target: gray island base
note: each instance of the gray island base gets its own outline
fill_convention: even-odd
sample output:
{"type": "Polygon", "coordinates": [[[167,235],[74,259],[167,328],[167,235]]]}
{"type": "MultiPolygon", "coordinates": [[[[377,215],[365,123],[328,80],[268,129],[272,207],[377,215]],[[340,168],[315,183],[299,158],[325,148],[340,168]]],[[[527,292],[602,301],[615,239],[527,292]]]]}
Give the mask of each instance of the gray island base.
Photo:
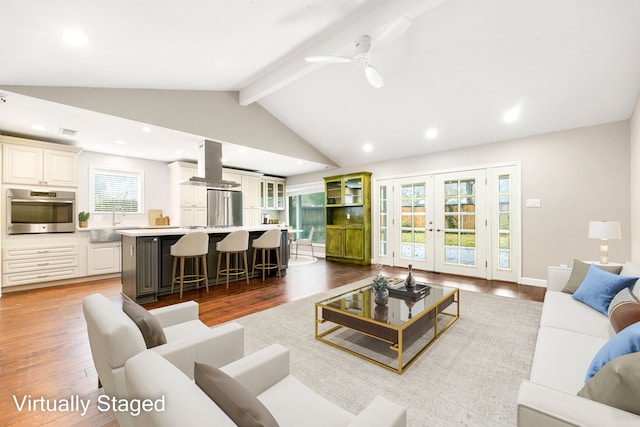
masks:
{"type": "MultiPolygon", "coordinates": [[[[196,231],[206,231],[209,235],[209,249],[207,257],[208,283],[216,286],[216,274],[218,255],[215,245],[231,232],[238,229],[246,229],[249,233],[249,240],[247,257],[249,264],[248,269],[250,273],[253,256],[252,241],[260,236],[267,230],[280,227],[267,225],[252,227],[206,228],[199,229],[175,228],[117,230],[122,236],[122,280],[123,292],[126,296],[139,303],[155,302],[159,296],[171,294],[172,258],[169,248],[185,234],[196,231]]],[[[288,265],[289,255],[289,242],[288,229],[281,227],[282,233],[280,250],[281,274],[285,274],[288,265]]],[[[193,264],[189,261],[185,267],[185,273],[193,271],[193,264]]],[[[194,289],[196,284],[184,284],[184,290],[194,289]]],[[[256,271],[255,276],[261,276],[261,271],[256,271]]],[[[236,282],[246,284],[242,275],[242,282],[236,282]]],[[[226,280],[221,277],[220,284],[226,280]]],[[[276,257],[272,254],[274,263],[276,257]]]]}

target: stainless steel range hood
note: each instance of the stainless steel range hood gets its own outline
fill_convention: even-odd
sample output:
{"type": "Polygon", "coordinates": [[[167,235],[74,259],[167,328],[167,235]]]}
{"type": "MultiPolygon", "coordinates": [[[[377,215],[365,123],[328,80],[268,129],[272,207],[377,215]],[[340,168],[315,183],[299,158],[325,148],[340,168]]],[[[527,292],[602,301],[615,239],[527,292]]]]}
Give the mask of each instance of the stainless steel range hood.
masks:
{"type": "Polygon", "coordinates": [[[223,180],[222,175],[222,144],[213,141],[205,140],[199,145],[198,158],[198,176],[191,177],[181,182],[184,185],[194,185],[205,186],[209,188],[220,189],[232,189],[240,186],[240,183],[232,181],[223,180]]]}

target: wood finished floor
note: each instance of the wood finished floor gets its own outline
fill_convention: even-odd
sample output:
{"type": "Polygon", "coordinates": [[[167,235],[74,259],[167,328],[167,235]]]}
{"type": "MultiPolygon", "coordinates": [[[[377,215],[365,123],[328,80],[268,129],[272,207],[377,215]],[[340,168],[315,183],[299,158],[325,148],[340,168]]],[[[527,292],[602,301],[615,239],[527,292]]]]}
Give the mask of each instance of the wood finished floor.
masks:
{"type": "MultiPolygon", "coordinates": [[[[4,293],[0,301],[0,426],[118,426],[112,412],[99,413],[96,402],[102,391],[97,389],[97,374],[93,366],[81,304],[82,298],[97,291],[115,302],[122,303],[120,279],[109,279],[22,292],[4,293]],[[20,401],[26,395],[36,399],[43,397],[51,401],[70,398],[77,395],[82,399],[92,401],[87,414],[83,417],[75,412],[56,412],[17,410],[13,395],[20,401]]],[[[200,318],[206,324],[211,326],[289,302],[375,275],[374,266],[356,266],[319,260],[312,264],[291,267],[283,278],[270,277],[264,282],[255,278],[247,285],[244,281],[232,283],[228,291],[222,286],[211,286],[208,295],[203,289],[184,292],[183,301],[192,299],[200,303],[200,318]]],[[[528,300],[543,301],[545,288],[415,271],[416,280],[455,286],[465,290],[528,300]]],[[[153,308],[180,302],[176,292],[144,307],[153,308]]],[[[385,275],[404,277],[408,273],[406,269],[385,267],[385,275]]]]}

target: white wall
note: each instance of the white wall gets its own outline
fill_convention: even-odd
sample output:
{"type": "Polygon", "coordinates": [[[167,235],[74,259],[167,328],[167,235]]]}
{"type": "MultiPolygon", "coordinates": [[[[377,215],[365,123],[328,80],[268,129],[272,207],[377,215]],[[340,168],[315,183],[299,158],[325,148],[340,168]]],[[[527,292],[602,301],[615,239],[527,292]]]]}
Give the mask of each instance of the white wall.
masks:
{"type": "Polygon", "coordinates": [[[630,210],[633,214],[631,216],[631,260],[640,264],[640,215],[637,214],[640,212],[640,167],[634,167],[634,165],[640,165],[640,97],[639,95],[630,123],[630,210]]]}
{"type": "Polygon", "coordinates": [[[610,241],[610,260],[624,261],[630,258],[631,236],[630,207],[629,120],[613,123],[570,130],[407,158],[311,174],[288,177],[287,185],[293,185],[321,181],[322,177],[364,170],[373,172],[373,178],[408,175],[516,161],[521,162],[522,180],[522,273],[524,278],[545,279],[547,265],[570,264],[574,258],[588,260],[597,259],[599,252],[598,242],[587,238],[587,229],[589,220],[619,220],[622,224],[623,240],[610,241]],[[525,208],[524,204],[528,198],[541,199],[542,208],[525,208]]]}
{"type": "MultiPolygon", "coordinates": [[[[148,225],[148,209],[161,209],[164,215],[168,215],[170,205],[169,198],[169,175],[166,163],[162,162],[128,157],[114,156],[94,152],[84,151],[79,156],[79,184],[77,198],[77,211],[89,211],[90,201],[89,202],[90,165],[130,170],[144,170],[144,199],[143,204],[144,214],[128,214],[123,217],[121,225],[148,225]]],[[[102,215],[92,214],[88,225],[93,226],[111,222],[111,215],[102,215]]]]}

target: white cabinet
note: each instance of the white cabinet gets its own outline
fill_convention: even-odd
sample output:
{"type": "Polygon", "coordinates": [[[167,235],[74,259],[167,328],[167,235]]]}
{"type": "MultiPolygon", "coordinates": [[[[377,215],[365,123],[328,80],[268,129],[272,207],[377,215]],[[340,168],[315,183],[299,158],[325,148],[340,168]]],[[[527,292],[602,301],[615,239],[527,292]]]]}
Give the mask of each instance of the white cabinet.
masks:
{"type": "Polygon", "coordinates": [[[183,185],[180,182],[193,176],[197,176],[197,167],[195,164],[182,162],[174,162],[168,165],[170,172],[170,201],[171,209],[170,216],[172,224],[184,226],[207,226],[207,190],[205,186],[183,185]]]}
{"type": "Polygon", "coordinates": [[[121,271],[121,242],[106,242],[102,243],[90,243],[88,246],[88,262],[87,266],[88,270],[88,275],[94,275],[112,273],[116,273],[121,271]]]}
{"type": "Polygon", "coordinates": [[[277,178],[263,178],[261,183],[262,195],[262,200],[261,205],[263,209],[274,210],[285,210],[285,180],[277,178]]]}
{"type": "Polygon", "coordinates": [[[3,179],[4,183],[73,187],[77,187],[78,179],[78,150],[71,151],[27,145],[3,144],[3,179]]]}
{"type": "Polygon", "coordinates": [[[253,175],[243,175],[241,178],[243,198],[243,224],[249,226],[259,225],[261,221],[261,177],[253,175]]]}
{"type": "Polygon", "coordinates": [[[11,286],[77,277],[78,273],[78,243],[73,243],[51,246],[25,247],[4,248],[3,261],[3,286],[11,286]]]}

